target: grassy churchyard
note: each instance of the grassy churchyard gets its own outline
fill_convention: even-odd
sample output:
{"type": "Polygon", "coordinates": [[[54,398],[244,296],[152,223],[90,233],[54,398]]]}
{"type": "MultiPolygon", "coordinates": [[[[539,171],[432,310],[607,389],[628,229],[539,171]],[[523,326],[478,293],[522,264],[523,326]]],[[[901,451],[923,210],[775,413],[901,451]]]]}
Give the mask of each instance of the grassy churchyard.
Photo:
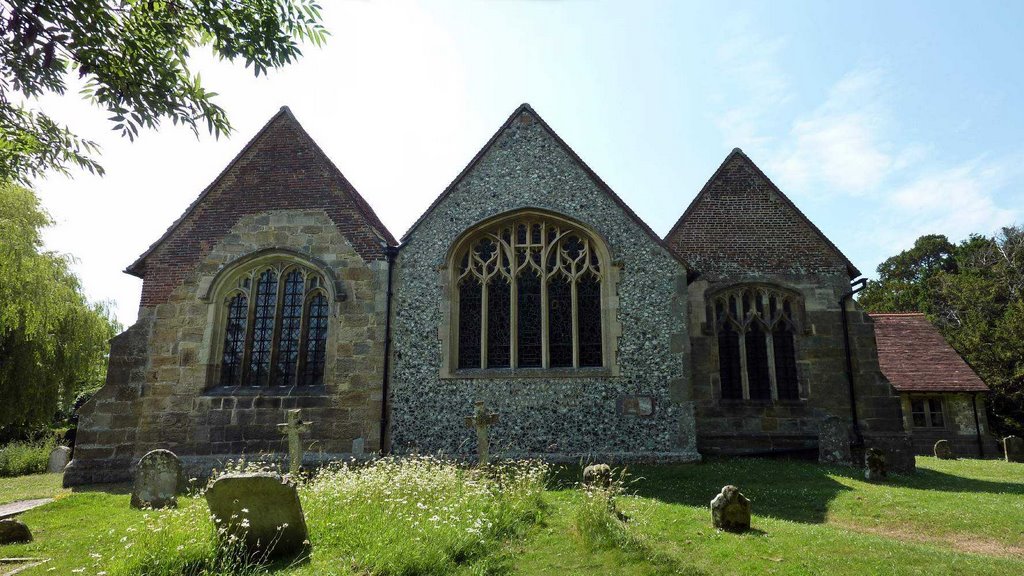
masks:
{"type": "MultiPolygon", "coordinates": [[[[202,496],[180,497],[177,510],[143,511],[130,509],[127,485],[62,490],[58,474],[0,478],[0,504],[27,498],[56,497],[55,501],[19,516],[35,532],[32,544],[0,546],[0,558],[27,557],[50,560],[18,574],[288,574],[695,574],[928,574],[1024,574],[1024,465],[997,461],[918,459],[919,472],[913,477],[895,476],[880,484],[867,483],[859,470],[780,460],[713,460],[697,465],[640,466],[628,468],[622,495],[614,496],[614,508],[629,517],[623,524],[609,508],[607,493],[580,490],[578,468],[552,468],[536,463],[504,464],[485,474],[426,458],[323,471],[299,487],[313,551],[308,561],[268,566],[246,566],[217,550],[217,536],[202,496]],[[725,484],[736,484],[753,503],[752,530],[742,535],[713,530],[707,504],[725,484]]],[[[0,575],[18,565],[0,563],[0,575]]]]}

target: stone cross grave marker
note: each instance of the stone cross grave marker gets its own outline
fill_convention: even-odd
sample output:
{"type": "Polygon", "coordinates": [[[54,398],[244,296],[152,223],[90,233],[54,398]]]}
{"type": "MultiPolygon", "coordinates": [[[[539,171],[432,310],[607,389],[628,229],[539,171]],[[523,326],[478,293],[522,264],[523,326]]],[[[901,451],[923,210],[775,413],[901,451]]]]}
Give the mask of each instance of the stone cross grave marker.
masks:
{"type": "Polygon", "coordinates": [[[477,435],[477,443],[478,463],[482,466],[487,465],[489,461],[489,428],[498,422],[499,417],[497,413],[487,412],[484,401],[476,401],[474,405],[474,415],[465,417],[465,423],[467,427],[476,429],[477,435]]]}
{"type": "Polygon", "coordinates": [[[287,423],[282,423],[277,425],[280,432],[288,437],[289,463],[289,472],[294,475],[299,473],[303,458],[303,451],[300,438],[300,434],[308,431],[312,422],[306,422],[302,421],[300,416],[301,410],[297,409],[292,409],[287,411],[287,423]]]}

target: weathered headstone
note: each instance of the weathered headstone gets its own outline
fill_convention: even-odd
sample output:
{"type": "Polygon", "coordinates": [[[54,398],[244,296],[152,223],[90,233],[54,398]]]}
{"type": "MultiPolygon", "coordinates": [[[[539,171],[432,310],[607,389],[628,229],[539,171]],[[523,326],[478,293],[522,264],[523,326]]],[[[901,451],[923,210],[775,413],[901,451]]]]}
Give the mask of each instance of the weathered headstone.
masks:
{"type": "Polygon", "coordinates": [[[865,478],[870,481],[879,481],[883,480],[887,477],[886,462],[884,454],[880,449],[874,448],[868,448],[865,453],[865,478]]]}
{"type": "Polygon", "coordinates": [[[30,542],[34,539],[27,525],[15,519],[5,519],[0,521],[0,545],[30,542]]]}
{"type": "Polygon", "coordinates": [[[954,457],[951,446],[948,440],[940,439],[935,444],[933,448],[934,456],[940,459],[953,459],[954,457]]]}
{"type": "Polygon", "coordinates": [[[849,433],[849,427],[846,422],[835,416],[827,416],[821,421],[819,429],[819,461],[823,463],[836,464],[852,464],[853,461],[849,433]]]}
{"type": "Polygon", "coordinates": [[[1012,435],[1004,438],[1002,443],[1003,444],[1005,459],[1008,462],[1024,462],[1024,439],[1012,435]]]}
{"type": "Polygon", "coordinates": [[[138,465],[136,472],[131,495],[131,506],[135,508],[149,507],[153,508],[176,507],[176,497],[185,487],[183,472],[181,462],[172,451],[161,449],[157,449],[149,452],[143,456],[138,465]]]}
{"type": "Polygon", "coordinates": [[[287,435],[288,439],[289,457],[289,472],[294,475],[300,472],[303,456],[301,441],[299,434],[308,431],[312,422],[305,422],[300,419],[301,411],[298,409],[292,409],[287,411],[287,422],[277,425],[281,433],[287,435]]]}
{"type": "Polygon", "coordinates": [[[62,472],[69,462],[71,455],[71,449],[66,446],[56,446],[50,452],[48,461],[47,470],[48,473],[58,473],[62,472]]]}
{"type": "Polygon", "coordinates": [[[466,427],[475,428],[477,433],[477,446],[478,464],[484,466],[488,464],[489,460],[489,427],[498,422],[499,414],[487,412],[484,401],[476,401],[474,405],[474,414],[465,418],[466,427]]]}
{"type": "Polygon", "coordinates": [[[714,528],[732,532],[742,532],[750,529],[751,518],[751,502],[740,492],[738,487],[731,485],[726,485],[721,491],[710,503],[713,524],[714,528]]]}
{"type": "Polygon", "coordinates": [[[610,488],[612,480],[612,472],[611,467],[607,464],[593,464],[586,467],[583,472],[583,480],[586,485],[604,489],[610,488]]]}
{"type": "Polygon", "coordinates": [[[357,438],[352,441],[352,456],[361,456],[364,454],[365,446],[365,440],[362,436],[357,438]]]}
{"type": "Polygon", "coordinates": [[[296,487],[273,474],[235,474],[224,476],[216,480],[206,493],[206,499],[222,540],[235,536],[243,542],[247,553],[258,560],[297,555],[309,551],[308,533],[296,487]]]}

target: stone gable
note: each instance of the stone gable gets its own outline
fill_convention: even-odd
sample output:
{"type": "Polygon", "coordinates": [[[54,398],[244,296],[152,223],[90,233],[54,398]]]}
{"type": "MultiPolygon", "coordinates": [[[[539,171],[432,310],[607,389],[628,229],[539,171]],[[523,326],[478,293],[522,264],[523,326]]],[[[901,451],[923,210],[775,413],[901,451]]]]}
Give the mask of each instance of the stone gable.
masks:
{"type": "Polygon", "coordinates": [[[368,262],[385,260],[384,247],[397,243],[363,199],[303,129],[288,109],[284,107],[247,145],[224,171],[154,245],[126,271],[144,278],[141,303],[143,307],[161,304],[211,249],[242,217],[271,211],[315,208],[324,210],[362,259],[368,262]]]}
{"type": "Polygon", "coordinates": [[[494,452],[509,454],[556,454],[563,457],[591,454],[695,458],[692,417],[685,382],[686,360],[685,268],[547,126],[530,108],[521,106],[469,166],[407,234],[396,262],[394,334],[395,355],[391,383],[391,445],[395,451],[421,450],[465,454],[472,452],[471,431],[462,426],[461,416],[471,413],[474,400],[482,400],[503,416],[492,432],[494,452]],[[495,216],[525,209],[545,211],[582,223],[608,244],[616,277],[616,301],[609,304],[622,333],[605,335],[617,339],[613,374],[533,377],[491,375],[483,378],[442,377],[449,327],[450,289],[446,280],[449,250],[464,232],[495,216]],[[649,418],[619,413],[624,397],[643,396],[653,400],[654,412],[649,418]]]}
{"type": "Polygon", "coordinates": [[[856,277],[860,273],[842,254],[754,164],[742,151],[736,149],[729,155],[666,237],[666,243],[698,271],[713,280],[727,277],[736,278],[771,275],[838,275],[856,277]]]}

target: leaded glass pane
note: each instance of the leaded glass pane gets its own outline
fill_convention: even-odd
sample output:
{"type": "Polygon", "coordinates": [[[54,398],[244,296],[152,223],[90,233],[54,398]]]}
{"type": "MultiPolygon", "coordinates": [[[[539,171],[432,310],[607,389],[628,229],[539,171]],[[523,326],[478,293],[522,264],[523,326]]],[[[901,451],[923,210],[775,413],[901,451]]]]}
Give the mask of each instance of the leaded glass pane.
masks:
{"type": "Polygon", "coordinates": [[[326,354],[326,345],[329,311],[327,298],[321,293],[317,293],[310,300],[308,305],[307,320],[304,339],[305,349],[305,357],[300,384],[312,386],[323,384],[326,354]]]}
{"type": "Polygon", "coordinates": [[[573,367],[572,304],[571,286],[565,277],[556,277],[551,279],[548,285],[549,331],[550,367],[573,367]]]}
{"type": "Polygon", "coordinates": [[[741,366],[739,335],[733,328],[731,324],[725,323],[718,334],[718,344],[721,384],[721,394],[723,399],[743,399],[742,387],[741,366]]]}
{"type": "Polygon", "coordinates": [[[745,336],[745,342],[747,358],[747,370],[749,389],[749,397],[753,400],[766,400],[771,399],[771,387],[768,358],[766,336],[758,324],[754,323],[745,336]]]}
{"type": "Polygon", "coordinates": [[[293,270],[285,278],[281,312],[281,327],[276,367],[274,377],[274,385],[281,386],[295,386],[297,376],[296,371],[299,355],[299,345],[302,311],[302,306],[304,295],[304,282],[302,273],[298,270],[293,270]]]}
{"type": "Polygon", "coordinates": [[[542,367],[542,328],[541,305],[541,283],[538,275],[529,271],[521,273],[517,280],[518,302],[518,322],[517,326],[518,334],[518,366],[523,367],[542,367]]]}
{"type": "Polygon", "coordinates": [[[508,281],[502,276],[497,276],[488,286],[488,309],[487,316],[488,320],[487,341],[487,368],[510,368],[511,356],[510,342],[511,338],[511,287],[508,281]]]}
{"type": "Polygon", "coordinates": [[[601,295],[600,284],[597,278],[589,274],[580,279],[577,289],[578,317],[579,345],[579,366],[584,367],[597,367],[602,366],[601,315],[601,295]]]}
{"type": "Polygon", "coordinates": [[[776,382],[779,398],[785,400],[799,400],[799,390],[793,333],[780,323],[773,333],[773,343],[776,374],[776,382]]]}
{"type": "Polygon", "coordinates": [[[927,416],[925,412],[925,404],[924,400],[913,400],[911,403],[913,425],[916,427],[923,427],[927,426],[927,416]]]}
{"type": "Polygon", "coordinates": [[[252,347],[246,384],[250,386],[261,386],[267,383],[269,376],[273,342],[275,318],[277,303],[277,293],[278,281],[277,274],[272,270],[266,270],[260,274],[257,284],[253,324],[252,347]]]}
{"type": "Polygon", "coordinates": [[[243,294],[236,294],[229,302],[221,373],[220,386],[236,386],[241,383],[242,369],[244,358],[245,341],[248,318],[248,298],[243,294]]]}
{"type": "Polygon", "coordinates": [[[944,427],[944,422],[941,399],[934,398],[929,400],[931,422],[931,426],[936,427],[944,427]]]}
{"type": "Polygon", "coordinates": [[[470,279],[460,284],[459,302],[458,357],[458,365],[459,369],[480,368],[481,362],[482,298],[482,287],[477,281],[470,279]]]}

